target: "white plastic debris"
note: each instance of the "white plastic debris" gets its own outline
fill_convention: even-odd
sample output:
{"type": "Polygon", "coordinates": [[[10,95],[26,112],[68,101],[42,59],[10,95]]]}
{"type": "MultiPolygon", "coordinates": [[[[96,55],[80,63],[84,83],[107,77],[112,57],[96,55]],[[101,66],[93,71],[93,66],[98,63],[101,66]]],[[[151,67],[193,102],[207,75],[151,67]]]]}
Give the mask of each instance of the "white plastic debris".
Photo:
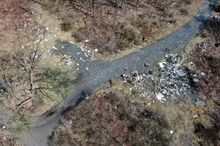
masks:
{"type": "Polygon", "coordinates": [[[159,93],[156,94],[156,98],[161,101],[164,100],[165,100],[164,97],[164,95],[159,92],[159,93]]]}
{"type": "Polygon", "coordinates": [[[197,114],[192,117],[194,118],[198,118],[198,115],[197,114]]]}
{"type": "Polygon", "coordinates": [[[165,66],[167,64],[165,63],[167,62],[160,62],[159,65],[162,70],[165,66]]]}
{"type": "Polygon", "coordinates": [[[55,50],[57,50],[57,48],[55,46],[51,47],[55,50]]]}

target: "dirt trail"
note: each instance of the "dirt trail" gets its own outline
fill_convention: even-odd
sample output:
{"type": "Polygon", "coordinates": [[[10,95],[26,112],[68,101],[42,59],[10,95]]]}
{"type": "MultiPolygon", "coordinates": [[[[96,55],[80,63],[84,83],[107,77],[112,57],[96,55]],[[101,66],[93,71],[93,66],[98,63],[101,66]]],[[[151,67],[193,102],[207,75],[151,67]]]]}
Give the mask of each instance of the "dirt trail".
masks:
{"type": "Polygon", "coordinates": [[[111,78],[118,76],[126,71],[134,71],[132,70],[146,71],[146,68],[143,67],[146,62],[153,66],[166,54],[166,48],[169,48],[171,53],[179,53],[185,46],[199,31],[200,26],[202,23],[200,18],[209,16],[210,12],[209,5],[210,1],[206,0],[203,5],[201,9],[195,17],[185,25],[177,31],[173,33],[165,38],[150,46],[142,49],[129,55],[111,62],[105,62],[100,60],[91,62],[83,59],[84,56],[82,50],[71,44],[65,43],[57,45],[58,51],[54,53],[61,52],[71,56],[74,58],[81,68],[78,72],[79,77],[77,81],[77,86],[61,105],[54,108],[50,111],[41,116],[34,121],[28,134],[23,140],[23,144],[26,146],[47,146],[48,138],[51,134],[54,129],[58,124],[59,120],[65,112],[75,107],[87,96],[93,92],[96,88],[101,87],[107,83],[111,78]],[[60,45],[65,46],[60,48],[60,45]]]}

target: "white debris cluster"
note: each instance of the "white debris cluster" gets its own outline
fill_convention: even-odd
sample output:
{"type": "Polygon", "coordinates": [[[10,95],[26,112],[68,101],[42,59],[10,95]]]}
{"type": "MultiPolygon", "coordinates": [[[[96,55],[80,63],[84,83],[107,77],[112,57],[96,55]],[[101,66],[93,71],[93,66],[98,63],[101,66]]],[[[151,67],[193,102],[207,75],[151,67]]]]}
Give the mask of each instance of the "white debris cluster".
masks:
{"type": "Polygon", "coordinates": [[[133,73],[126,75],[128,74],[122,74],[121,77],[123,78],[124,82],[126,82],[132,84],[132,85],[143,84],[146,76],[145,74],[142,74],[137,71],[136,71],[132,72],[133,73]]]}
{"type": "Polygon", "coordinates": [[[146,97],[148,94],[149,93],[145,86],[145,82],[147,78],[147,75],[146,74],[142,74],[137,71],[134,71],[130,74],[122,74],[121,76],[124,82],[131,84],[131,88],[130,89],[131,92],[136,91],[134,92],[139,92],[142,97],[146,97]]]}
{"type": "Polygon", "coordinates": [[[82,48],[82,50],[84,53],[85,57],[89,60],[92,60],[90,59],[95,58],[95,55],[98,51],[98,49],[93,50],[86,47],[87,48],[82,48]]]}
{"type": "MultiPolygon", "coordinates": [[[[168,98],[172,97],[176,98],[181,96],[186,95],[190,88],[189,74],[186,69],[182,64],[181,58],[177,55],[171,54],[169,54],[165,56],[165,60],[159,63],[159,75],[158,79],[156,83],[156,98],[159,100],[165,100],[168,98]]],[[[196,76],[192,76],[194,79],[195,81],[196,76]]]]}
{"type": "Polygon", "coordinates": [[[71,56],[65,55],[64,54],[62,61],[62,62],[64,65],[68,65],[68,66],[72,64],[73,60],[72,62],[71,56]]]}
{"type": "MultiPolygon", "coordinates": [[[[83,52],[87,60],[85,61],[89,61],[94,58],[95,58],[95,57],[99,50],[97,49],[92,49],[88,47],[83,44],[78,44],[74,42],[70,41],[69,43],[76,45],[76,44],[81,48],[82,54],[83,52]]],[[[89,40],[85,40],[85,42],[89,42],[89,40]]],[[[80,51],[79,53],[81,53],[80,51]]]]}

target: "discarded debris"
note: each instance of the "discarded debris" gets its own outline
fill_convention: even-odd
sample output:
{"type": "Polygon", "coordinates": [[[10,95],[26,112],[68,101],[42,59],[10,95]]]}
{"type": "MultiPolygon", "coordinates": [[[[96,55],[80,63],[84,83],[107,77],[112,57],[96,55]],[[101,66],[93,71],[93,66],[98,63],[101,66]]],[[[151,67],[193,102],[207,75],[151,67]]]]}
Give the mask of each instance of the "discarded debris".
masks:
{"type": "MultiPolygon", "coordinates": [[[[168,54],[164,56],[164,60],[161,61],[158,65],[158,72],[154,71],[149,71],[147,75],[146,74],[142,74],[137,71],[134,71],[130,74],[122,74],[121,76],[124,81],[125,82],[129,83],[132,85],[131,90],[136,89],[138,88],[136,87],[141,87],[143,93],[148,93],[149,91],[147,90],[153,90],[149,86],[150,83],[153,88],[155,95],[156,99],[160,101],[166,101],[166,99],[171,98],[179,98],[184,96],[192,90],[192,82],[198,82],[197,76],[194,74],[190,72],[190,70],[183,66],[182,63],[180,56],[173,54],[168,54]]],[[[144,67],[148,67],[149,65],[144,63],[144,67]]]]}
{"type": "MultiPolygon", "coordinates": [[[[165,60],[159,63],[159,76],[157,80],[156,89],[156,91],[163,95],[158,96],[160,97],[164,96],[164,98],[170,98],[172,97],[177,98],[181,96],[185,95],[189,92],[190,88],[190,83],[188,71],[182,64],[181,58],[177,55],[171,54],[169,54],[165,55],[165,60]]],[[[198,79],[196,79],[196,76],[192,76],[193,80],[194,81],[198,81],[198,79]]]]}
{"type": "Polygon", "coordinates": [[[72,64],[72,61],[71,56],[64,55],[62,61],[62,62],[64,65],[68,65],[68,66],[72,64]]]}
{"type": "Polygon", "coordinates": [[[164,98],[164,95],[160,93],[157,93],[156,96],[157,99],[161,101],[163,100],[167,100],[164,98]]]}

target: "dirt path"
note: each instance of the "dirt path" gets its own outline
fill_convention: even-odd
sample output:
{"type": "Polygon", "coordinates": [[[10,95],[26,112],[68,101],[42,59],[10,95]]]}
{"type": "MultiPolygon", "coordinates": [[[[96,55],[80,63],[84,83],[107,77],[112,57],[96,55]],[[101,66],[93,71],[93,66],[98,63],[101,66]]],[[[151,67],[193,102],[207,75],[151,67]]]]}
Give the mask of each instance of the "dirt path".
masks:
{"type": "Polygon", "coordinates": [[[46,146],[49,137],[54,129],[58,124],[59,120],[65,112],[76,107],[84,98],[90,94],[96,89],[108,83],[109,79],[113,78],[118,76],[126,71],[138,70],[142,72],[148,70],[144,66],[145,62],[151,65],[149,66],[154,66],[166,53],[166,48],[171,49],[170,53],[179,53],[190,40],[199,32],[199,28],[202,22],[200,18],[204,17],[209,16],[210,12],[209,5],[210,1],[206,0],[203,6],[198,14],[189,22],[177,31],[173,33],[165,38],[150,46],[142,49],[129,55],[111,62],[106,62],[99,60],[91,62],[87,60],[83,54],[82,50],[71,44],[66,43],[58,44],[57,46],[58,50],[53,53],[58,53],[62,52],[74,58],[78,64],[79,68],[78,73],[79,77],[76,84],[77,86],[69,97],[68,96],[61,105],[54,108],[50,111],[39,117],[38,117],[36,121],[32,122],[31,128],[27,136],[23,138],[23,144],[26,146],[46,146]]]}

